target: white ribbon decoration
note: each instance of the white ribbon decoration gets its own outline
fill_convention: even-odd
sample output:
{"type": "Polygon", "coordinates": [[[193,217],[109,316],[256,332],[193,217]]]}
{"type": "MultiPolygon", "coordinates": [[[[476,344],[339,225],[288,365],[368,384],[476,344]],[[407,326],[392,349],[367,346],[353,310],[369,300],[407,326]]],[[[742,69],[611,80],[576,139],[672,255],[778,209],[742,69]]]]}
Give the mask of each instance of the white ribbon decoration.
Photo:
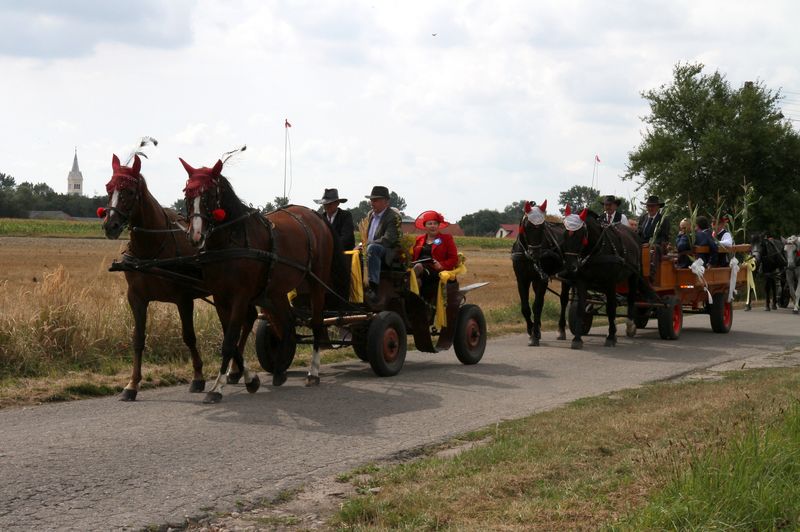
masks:
{"type": "Polygon", "coordinates": [[[733,301],[735,295],[737,294],[736,285],[738,274],[740,269],[738,260],[734,256],[730,261],[729,265],[731,272],[728,297],[727,301],[729,302],[733,301]]]}
{"type": "Polygon", "coordinates": [[[580,229],[584,225],[584,221],[580,217],[578,214],[571,214],[564,218],[564,225],[567,230],[572,231],[576,231],[580,229]]]}
{"type": "Polygon", "coordinates": [[[708,296],[708,303],[711,304],[713,303],[713,299],[711,294],[708,289],[706,281],[704,277],[705,268],[703,265],[703,261],[701,258],[697,258],[689,267],[692,272],[696,275],[698,279],[703,285],[703,287],[708,296]]]}
{"type": "Polygon", "coordinates": [[[534,225],[538,226],[545,222],[545,215],[538,206],[534,206],[531,210],[527,215],[528,220],[534,225]]]}

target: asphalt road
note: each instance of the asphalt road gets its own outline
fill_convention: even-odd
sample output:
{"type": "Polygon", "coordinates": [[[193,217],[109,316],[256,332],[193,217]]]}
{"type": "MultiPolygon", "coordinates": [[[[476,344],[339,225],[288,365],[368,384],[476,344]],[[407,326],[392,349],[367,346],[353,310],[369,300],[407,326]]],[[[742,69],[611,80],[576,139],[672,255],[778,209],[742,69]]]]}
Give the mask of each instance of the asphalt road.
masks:
{"type": "Polygon", "coordinates": [[[651,326],[632,339],[621,337],[617,348],[602,347],[605,329],[595,326],[582,351],[569,350],[568,342],[557,341],[553,332],[544,333],[543,346],[531,349],[522,335],[491,339],[481,364],[462,367],[451,351],[434,355],[412,352],[400,376],[377,379],[366,364],[354,361],[322,367],[320,388],[304,388],[302,372],[292,372],[284,387],[265,386],[252,396],[241,386],[227,386],[222,404],[202,405],[202,394],[188,394],[186,386],[143,391],[135,404],[107,398],[0,411],[0,530],[86,530],[139,529],[149,525],[180,524],[188,517],[200,517],[214,510],[231,510],[238,503],[276,496],[280,491],[502,420],[520,417],[577,399],[667,378],[698,369],[767,352],[778,353],[800,346],[800,318],[784,310],[770,313],[759,310],[735,312],[733,330],[727,335],[711,333],[707,316],[687,316],[679,341],[663,341],[651,326]]]}

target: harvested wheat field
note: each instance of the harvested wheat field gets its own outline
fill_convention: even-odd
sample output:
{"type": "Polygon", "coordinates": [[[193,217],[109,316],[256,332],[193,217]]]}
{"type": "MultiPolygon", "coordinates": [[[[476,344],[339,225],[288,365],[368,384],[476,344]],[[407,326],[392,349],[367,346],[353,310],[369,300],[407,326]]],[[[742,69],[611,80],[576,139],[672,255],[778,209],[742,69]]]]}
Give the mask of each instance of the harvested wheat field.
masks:
{"type": "MultiPolygon", "coordinates": [[[[61,400],[85,395],[113,393],[125,385],[131,362],[131,339],[133,324],[126,298],[126,284],[122,272],[107,272],[110,263],[120,255],[127,241],[34,237],[0,237],[0,383],[0,406],[35,401],[61,400]]],[[[462,285],[485,281],[491,284],[468,294],[468,301],[480,305],[486,314],[489,331],[492,335],[524,331],[509,254],[505,249],[483,249],[467,246],[462,249],[467,258],[467,274],[460,279],[462,285]]],[[[154,302],[149,307],[144,367],[145,386],[187,382],[191,375],[187,350],[181,340],[179,318],[174,305],[154,302]]],[[[199,348],[210,375],[216,368],[221,331],[213,307],[199,300],[195,306],[195,326],[199,348]]],[[[348,354],[350,349],[326,351],[323,362],[332,362],[348,354]]],[[[249,365],[257,366],[251,341],[245,354],[249,365]]],[[[301,351],[295,363],[303,365],[305,356],[301,351]]]]}

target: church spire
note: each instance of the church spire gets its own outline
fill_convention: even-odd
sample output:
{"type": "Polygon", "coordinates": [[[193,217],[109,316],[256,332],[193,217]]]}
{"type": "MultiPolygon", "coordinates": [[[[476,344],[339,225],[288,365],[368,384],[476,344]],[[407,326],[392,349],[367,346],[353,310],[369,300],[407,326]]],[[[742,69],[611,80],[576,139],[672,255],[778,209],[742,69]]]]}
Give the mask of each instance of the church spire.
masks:
{"type": "Polygon", "coordinates": [[[75,147],[73,163],[72,168],[68,175],[68,187],[67,194],[72,195],[82,195],[83,176],[79,169],[77,154],[77,147],[75,147]]]}

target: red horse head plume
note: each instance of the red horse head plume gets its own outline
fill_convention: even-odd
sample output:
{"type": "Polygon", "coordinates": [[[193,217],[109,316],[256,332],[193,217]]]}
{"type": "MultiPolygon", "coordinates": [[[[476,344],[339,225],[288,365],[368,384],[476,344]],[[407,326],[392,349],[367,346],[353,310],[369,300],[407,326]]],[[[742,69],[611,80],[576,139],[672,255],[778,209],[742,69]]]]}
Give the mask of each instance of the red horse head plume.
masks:
{"type": "Polygon", "coordinates": [[[141,161],[138,155],[134,155],[134,162],[132,167],[122,166],[119,159],[115,154],[112,157],[112,167],[113,173],[110,181],[106,184],[106,188],[108,195],[112,195],[115,190],[120,190],[128,188],[134,188],[138,185],[138,181],[141,176],[140,172],[141,166],[141,161]]]}
{"type": "Polygon", "coordinates": [[[189,176],[184,189],[185,195],[189,198],[194,198],[198,196],[215,184],[217,179],[220,177],[223,164],[222,160],[218,160],[212,168],[204,167],[195,169],[187,163],[181,158],[179,159],[189,176]]]}

